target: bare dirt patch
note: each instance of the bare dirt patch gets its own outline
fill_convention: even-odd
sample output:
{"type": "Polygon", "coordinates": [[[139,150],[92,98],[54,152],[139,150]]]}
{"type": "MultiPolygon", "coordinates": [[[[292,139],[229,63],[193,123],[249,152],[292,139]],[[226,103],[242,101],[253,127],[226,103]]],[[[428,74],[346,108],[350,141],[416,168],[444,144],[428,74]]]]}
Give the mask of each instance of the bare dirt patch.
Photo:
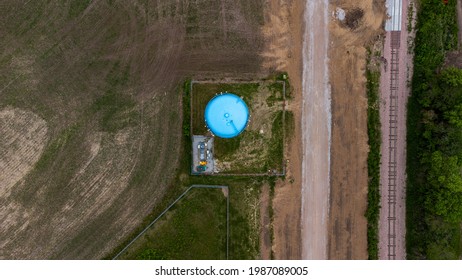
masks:
{"type": "MultiPolygon", "coordinates": [[[[114,135],[103,133],[88,136],[87,150],[82,152],[86,153],[86,159],[67,185],[60,186],[60,192],[65,193],[65,197],[71,197],[72,199],[63,200],[63,194],[55,195],[55,207],[52,212],[48,209],[42,209],[39,213],[40,201],[50,201],[51,195],[49,191],[42,188],[34,198],[36,202],[33,208],[18,204],[7,198],[4,202],[6,206],[5,216],[15,215],[15,223],[9,224],[2,224],[3,234],[7,232],[15,232],[14,237],[3,240],[2,248],[9,251],[14,251],[17,258],[38,258],[44,253],[53,254],[53,248],[69,246],[69,241],[67,237],[82,231],[86,223],[102,215],[127,188],[131,170],[137,156],[138,143],[129,141],[118,142],[113,140],[126,132],[129,139],[133,139],[136,132],[130,129],[129,131],[122,131],[114,135]],[[20,240],[27,240],[30,227],[35,230],[34,237],[38,232],[47,234],[48,240],[31,240],[23,246],[29,250],[19,249],[16,244],[20,240]],[[117,159],[111,158],[115,154],[120,155],[117,159]],[[27,215],[18,216],[18,213],[30,213],[27,215]],[[42,223],[45,218],[48,223],[42,223]],[[28,215],[35,212],[33,216],[28,215]]],[[[67,252],[58,258],[68,258],[72,252],[67,252]]],[[[124,223],[124,228],[130,228],[134,223],[124,223]]],[[[24,185],[19,188],[24,190],[24,185]]]]}
{"type": "Polygon", "coordinates": [[[5,197],[9,195],[10,189],[26,175],[33,167],[40,157],[48,139],[47,133],[48,129],[47,124],[43,119],[31,112],[23,110],[10,108],[7,108],[0,111],[0,197],[5,197]]]}
{"type": "Polygon", "coordinates": [[[360,8],[354,8],[350,10],[347,10],[346,13],[344,23],[345,25],[352,30],[354,30],[358,28],[360,26],[361,22],[362,19],[364,15],[364,11],[360,8]]]}
{"type": "MultiPolygon", "coordinates": [[[[0,111],[0,225],[0,236],[6,235],[12,227],[18,227],[26,230],[28,223],[22,221],[31,215],[31,211],[23,207],[18,203],[9,199],[14,187],[22,184],[21,180],[33,169],[34,165],[39,159],[46,144],[48,138],[47,131],[47,123],[38,116],[29,111],[12,108],[7,108],[0,111]]],[[[0,248],[5,248],[6,244],[9,240],[1,238],[0,241],[0,248]]],[[[0,259],[5,258],[0,253],[0,259]]]]}
{"type": "Polygon", "coordinates": [[[265,24],[262,29],[265,40],[265,45],[263,53],[261,54],[263,58],[263,67],[271,71],[287,71],[289,60],[292,55],[294,50],[290,46],[294,39],[290,31],[291,26],[291,5],[290,1],[283,0],[285,1],[268,1],[267,4],[265,16],[265,24]]]}
{"type": "Polygon", "coordinates": [[[364,13],[354,30],[347,28],[338,19],[332,18],[330,26],[330,50],[329,54],[330,76],[332,99],[332,126],[330,219],[328,227],[329,237],[328,259],[367,259],[367,222],[364,215],[367,207],[367,188],[368,184],[367,161],[368,146],[367,141],[367,104],[365,83],[366,47],[382,33],[382,23],[385,18],[385,10],[384,1],[371,1],[337,0],[339,1],[331,1],[331,12],[340,7],[346,11],[360,9],[364,13]]]}
{"type": "Polygon", "coordinates": [[[462,52],[458,51],[454,51],[452,52],[448,52],[446,57],[445,64],[447,66],[451,66],[459,68],[462,68],[462,52]]]}

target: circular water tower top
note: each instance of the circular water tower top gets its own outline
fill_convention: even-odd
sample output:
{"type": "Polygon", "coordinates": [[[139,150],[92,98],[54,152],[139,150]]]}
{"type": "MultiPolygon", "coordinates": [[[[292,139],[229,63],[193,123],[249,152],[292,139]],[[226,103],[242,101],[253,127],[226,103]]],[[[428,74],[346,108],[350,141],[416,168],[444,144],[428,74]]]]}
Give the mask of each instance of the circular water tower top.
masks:
{"type": "Polygon", "coordinates": [[[237,95],[230,93],[226,93],[224,94],[219,94],[210,100],[205,109],[205,121],[208,127],[214,135],[223,138],[232,138],[238,135],[246,128],[249,118],[249,111],[247,106],[243,100],[237,95]]]}

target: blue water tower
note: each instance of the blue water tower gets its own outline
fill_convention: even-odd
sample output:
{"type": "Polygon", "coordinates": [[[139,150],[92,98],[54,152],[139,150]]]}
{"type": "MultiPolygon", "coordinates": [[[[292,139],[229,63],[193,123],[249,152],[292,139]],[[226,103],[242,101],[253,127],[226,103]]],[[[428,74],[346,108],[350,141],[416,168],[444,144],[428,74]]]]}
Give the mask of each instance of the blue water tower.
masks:
{"type": "Polygon", "coordinates": [[[222,93],[224,94],[219,94],[210,100],[205,109],[205,121],[207,126],[214,135],[223,138],[232,138],[237,136],[245,130],[249,120],[249,110],[243,99],[236,95],[231,93],[222,93]]]}

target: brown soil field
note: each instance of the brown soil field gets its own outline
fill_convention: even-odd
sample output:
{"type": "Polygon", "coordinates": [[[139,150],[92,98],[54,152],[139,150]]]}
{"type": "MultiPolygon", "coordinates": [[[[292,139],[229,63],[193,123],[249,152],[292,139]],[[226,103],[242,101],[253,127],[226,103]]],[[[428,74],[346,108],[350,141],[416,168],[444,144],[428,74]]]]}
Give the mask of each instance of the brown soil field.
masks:
{"type": "MultiPolygon", "coordinates": [[[[266,42],[263,33],[266,16],[263,12],[266,1],[205,0],[111,1],[61,1],[59,5],[53,2],[12,0],[2,4],[0,59],[0,149],[2,156],[0,163],[0,214],[2,218],[0,259],[97,259],[106,256],[130,234],[162,199],[171,183],[180,157],[181,127],[181,97],[179,85],[187,77],[263,77],[273,70],[281,70],[284,65],[277,61],[279,50],[265,51],[266,42]]],[[[282,30],[281,35],[289,36],[282,30]]]]}
{"type": "Polygon", "coordinates": [[[385,9],[384,0],[367,0],[363,1],[347,0],[330,0],[330,9],[333,13],[337,7],[343,9],[346,13],[345,23],[333,17],[330,24],[330,49],[329,53],[330,65],[330,77],[332,100],[332,131],[331,166],[330,219],[328,227],[329,236],[328,251],[328,259],[367,259],[367,221],[364,215],[367,207],[367,189],[368,185],[367,164],[368,145],[367,140],[367,103],[365,82],[366,56],[366,47],[370,45],[383,34],[382,24],[385,18],[385,9]],[[358,8],[364,12],[357,20],[349,20],[349,13],[357,14],[358,8]]]}

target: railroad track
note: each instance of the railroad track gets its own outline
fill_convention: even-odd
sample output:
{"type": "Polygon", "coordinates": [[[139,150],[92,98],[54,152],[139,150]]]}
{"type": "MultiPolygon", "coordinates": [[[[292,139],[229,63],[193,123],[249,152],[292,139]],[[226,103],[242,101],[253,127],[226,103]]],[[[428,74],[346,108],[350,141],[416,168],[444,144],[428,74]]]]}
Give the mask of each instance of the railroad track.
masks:
{"type": "Polygon", "coordinates": [[[396,258],[396,223],[397,181],[397,149],[398,127],[398,110],[399,102],[398,104],[399,86],[399,57],[400,39],[401,31],[391,31],[391,50],[390,73],[390,83],[389,130],[389,160],[388,165],[389,169],[388,174],[388,259],[393,260],[396,258]]]}

